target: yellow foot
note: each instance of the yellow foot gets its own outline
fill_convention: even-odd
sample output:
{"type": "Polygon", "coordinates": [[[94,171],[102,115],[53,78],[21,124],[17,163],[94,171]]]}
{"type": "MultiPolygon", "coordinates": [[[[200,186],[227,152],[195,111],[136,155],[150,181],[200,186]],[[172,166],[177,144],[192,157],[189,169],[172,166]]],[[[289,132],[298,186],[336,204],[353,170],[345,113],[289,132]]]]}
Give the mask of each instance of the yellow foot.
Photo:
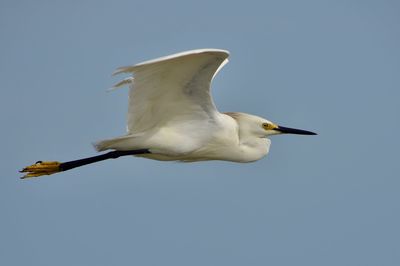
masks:
{"type": "Polygon", "coordinates": [[[26,173],[21,179],[40,176],[53,174],[61,171],[60,166],[61,163],[56,161],[49,162],[45,162],[39,161],[34,164],[26,167],[19,172],[24,173],[26,173]]]}

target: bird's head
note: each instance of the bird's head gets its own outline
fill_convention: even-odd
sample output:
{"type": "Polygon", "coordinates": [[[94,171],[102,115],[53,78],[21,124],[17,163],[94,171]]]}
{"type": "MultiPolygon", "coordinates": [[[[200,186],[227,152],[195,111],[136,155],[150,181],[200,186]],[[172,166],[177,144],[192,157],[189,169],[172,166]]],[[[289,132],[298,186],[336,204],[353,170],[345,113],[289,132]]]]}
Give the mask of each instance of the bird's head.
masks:
{"type": "Polygon", "coordinates": [[[238,123],[241,134],[251,135],[258,137],[263,138],[267,137],[271,135],[286,134],[311,135],[317,135],[316,133],[309,131],[281,126],[263,118],[257,116],[241,113],[226,113],[235,119],[238,123]]]}
{"type": "Polygon", "coordinates": [[[266,135],[266,136],[280,134],[289,134],[308,135],[317,135],[316,133],[309,131],[298,129],[286,127],[281,126],[271,122],[264,119],[264,120],[261,126],[263,128],[266,135]]]}

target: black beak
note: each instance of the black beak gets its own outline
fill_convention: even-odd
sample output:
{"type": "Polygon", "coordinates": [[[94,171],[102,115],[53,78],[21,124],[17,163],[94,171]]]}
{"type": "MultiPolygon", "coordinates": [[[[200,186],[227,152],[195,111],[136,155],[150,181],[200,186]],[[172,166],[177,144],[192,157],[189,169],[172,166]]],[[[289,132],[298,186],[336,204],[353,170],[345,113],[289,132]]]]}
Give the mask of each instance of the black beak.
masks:
{"type": "Polygon", "coordinates": [[[279,126],[275,130],[285,134],[291,134],[308,135],[316,135],[318,134],[310,131],[309,131],[297,129],[285,127],[279,126]]]}

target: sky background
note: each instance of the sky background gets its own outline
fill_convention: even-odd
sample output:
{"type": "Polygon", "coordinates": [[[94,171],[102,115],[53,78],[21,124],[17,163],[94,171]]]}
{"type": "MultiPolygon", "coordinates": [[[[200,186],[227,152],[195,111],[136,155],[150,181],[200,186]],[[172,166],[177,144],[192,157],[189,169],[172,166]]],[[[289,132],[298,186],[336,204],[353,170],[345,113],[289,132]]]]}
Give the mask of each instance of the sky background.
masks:
{"type": "Polygon", "coordinates": [[[400,265],[400,163],[399,159],[400,103],[400,3],[396,1],[214,1],[123,1],[21,1],[0,0],[0,117],[1,121],[0,186],[0,265],[78,265],[199,265],[308,265],[400,265]],[[282,125],[316,131],[318,136],[274,136],[269,156],[249,165],[224,162],[181,163],[152,161],[138,158],[120,158],[41,178],[21,180],[17,170],[38,160],[66,161],[94,155],[91,142],[124,134],[127,105],[127,89],[105,92],[119,77],[110,77],[115,68],[174,53],[197,48],[221,48],[231,51],[230,62],[213,81],[213,96],[220,111],[239,111],[257,114],[282,125]]]}

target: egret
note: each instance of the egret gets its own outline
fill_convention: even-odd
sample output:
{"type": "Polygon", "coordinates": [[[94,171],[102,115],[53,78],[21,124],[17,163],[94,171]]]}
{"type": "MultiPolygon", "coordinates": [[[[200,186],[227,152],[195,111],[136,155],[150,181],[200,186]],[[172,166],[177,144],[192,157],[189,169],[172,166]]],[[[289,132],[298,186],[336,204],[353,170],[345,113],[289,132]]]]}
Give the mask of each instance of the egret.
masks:
{"type": "Polygon", "coordinates": [[[112,150],[100,155],[67,162],[47,161],[39,161],[21,170],[25,174],[24,178],[48,175],[104,160],[130,155],[165,161],[175,161],[190,162],[210,160],[219,160],[246,163],[256,161],[268,154],[271,143],[267,136],[287,133],[305,135],[317,135],[313,132],[280,126],[266,119],[254,115],[237,112],[220,113],[217,109],[211,96],[210,89],[211,82],[218,72],[228,61],[229,51],[217,49],[199,49],[179,53],[144,62],[136,65],[117,68],[113,75],[127,73],[132,75],[114,85],[114,89],[129,84],[129,98],[127,124],[127,134],[123,136],[99,141],[94,144],[95,150],[100,151],[112,150]]]}

